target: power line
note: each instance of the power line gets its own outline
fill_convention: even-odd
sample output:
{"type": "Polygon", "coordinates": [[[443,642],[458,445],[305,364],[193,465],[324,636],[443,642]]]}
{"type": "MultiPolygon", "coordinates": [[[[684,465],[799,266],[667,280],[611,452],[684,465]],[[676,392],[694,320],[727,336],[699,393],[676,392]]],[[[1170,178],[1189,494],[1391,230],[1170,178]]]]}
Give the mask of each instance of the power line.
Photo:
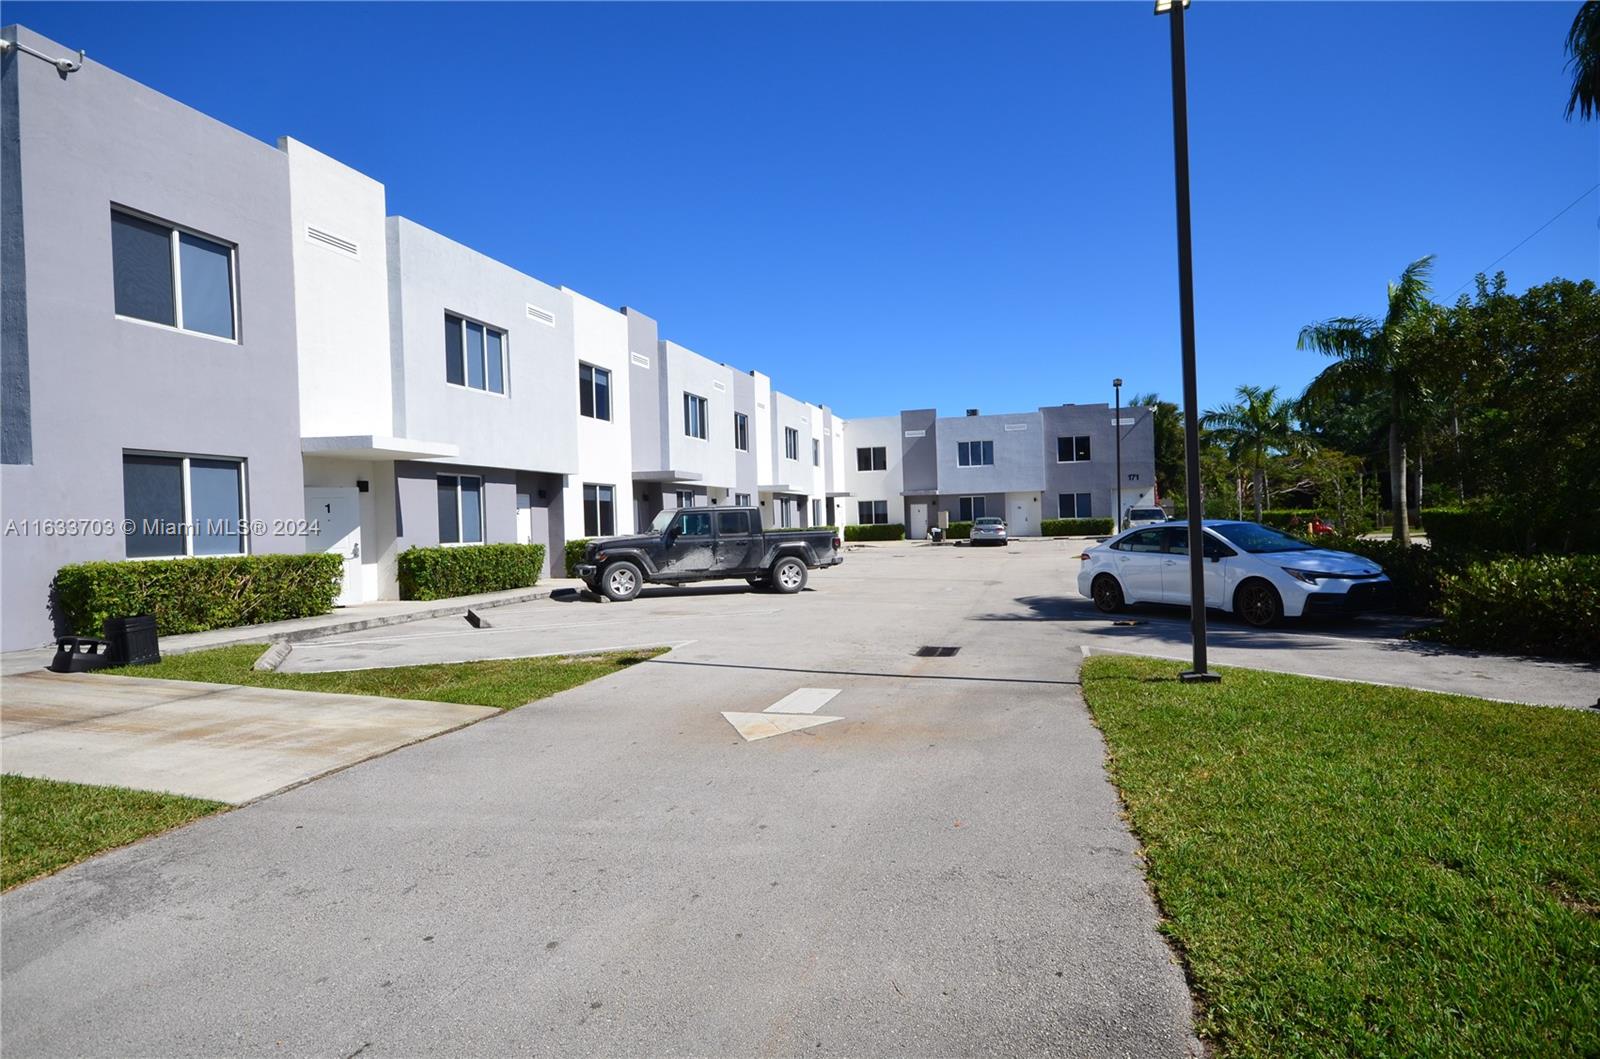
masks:
{"type": "Polygon", "coordinates": [[[1475,275],[1452,291],[1447,297],[1452,297],[1473,282],[1477,274],[1488,274],[1489,270],[1498,264],[1539,234],[1594,191],[1600,188],[1600,183],[1596,183],[1585,191],[1534,231],[1475,275]]]}

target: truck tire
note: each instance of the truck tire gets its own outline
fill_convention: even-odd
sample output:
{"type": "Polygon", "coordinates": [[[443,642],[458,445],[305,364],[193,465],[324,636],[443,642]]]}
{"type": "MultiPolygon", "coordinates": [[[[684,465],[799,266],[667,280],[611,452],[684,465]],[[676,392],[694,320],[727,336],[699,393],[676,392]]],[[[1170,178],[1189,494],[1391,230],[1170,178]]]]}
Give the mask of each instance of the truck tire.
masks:
{"type": "Polygon", "coordinates": [[[797,593],[805,587],[808,576],[806,564],[801,560],[792,556],[781,558],[773,565],[771,575],[771,584],[779,592],[785,594],[797,593]]]}
{"type": "Polygon", "coordinates": [[[637,597],[643,586],[642,572],[635,563],[625,560],[618,560],[607,565],[600,575],[600,590],[607,598],[618,602],[629,601],[637,597]]]}

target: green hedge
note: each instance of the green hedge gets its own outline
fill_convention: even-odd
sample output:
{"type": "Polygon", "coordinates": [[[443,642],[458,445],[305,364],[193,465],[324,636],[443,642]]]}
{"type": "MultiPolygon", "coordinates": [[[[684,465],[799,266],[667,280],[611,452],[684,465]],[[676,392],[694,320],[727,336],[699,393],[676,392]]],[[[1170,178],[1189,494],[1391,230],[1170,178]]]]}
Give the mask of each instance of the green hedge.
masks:
{"type": "Polygon", "coordinates": [[[565,576],[574,577],[575,566],[582,561],[585,550],[591,542],[591,538],[580,538],[567,541],[564,548],[564,566],[565,576]]]}
{"type": "Polygon", "coordinates": [[[450,547],[409,548],[399,556],[397,568],[401,599],[425,601],[532,586],[537,583],[544,563],[545,546],[541,544],[514,544],[507,543],[450,547]]]}
{"type": "Polygon", "coordinates": [[[319,553],[77,563],[60,568],[53,587],[58,621],[76,635],[101,637],[106,618],[152,614],[156,619],[159,634],[170,635],[313,616],[330,612],[342,586],[343,558],[338,554],[319,553]]]}
{"type": "Polygon", "coordinates": [[[873,525],[847,525],[844,529],[844,541],[889,541],[905,539],[905,527],[900,524],[875,524],[873,525]]]}
{"type": "Polygon", "coordinates": [[[1103,518],[1068,518],[1046,519],[1041,522],[1041,533],[1045,536],[1108,536],[1113,532],[1111,517],[1103,518]]]}
{"type": "Polygon", "coordinates": [[[1467,554],[1506,553],[1522,550],[1522,527],[1487,511],[1456,508],[1423,509],[1421,516],[1423,530],[1433,548],[1467,554]]]}
{"type": "Polygon", "coordinates": [[[1401,545],[1393,541],[1350,538],[1318,538],[1317,546],[1357,554],[1370,559],[1382,566],[1395,587],[1396,609],[1407,614],[1432,616],[1438,613],[1442,577],[1465,568],[1467,561],[1465,556],[1419,544],[1401,545]]]}
{"type": "Polygon", "coordinates": [[[965,540],[970,538],[973,521],[953,521],[948,524],[944,536],[945,540],[965,540]]]}
{"type": "Polygon", "coordinates": [[[1499,559],[1473,565],[1442,577],[1439,611],[1444,620],[1432,637],[1463,647],[1600,660],[1600,555],[1578,555],[1499,559]]]}

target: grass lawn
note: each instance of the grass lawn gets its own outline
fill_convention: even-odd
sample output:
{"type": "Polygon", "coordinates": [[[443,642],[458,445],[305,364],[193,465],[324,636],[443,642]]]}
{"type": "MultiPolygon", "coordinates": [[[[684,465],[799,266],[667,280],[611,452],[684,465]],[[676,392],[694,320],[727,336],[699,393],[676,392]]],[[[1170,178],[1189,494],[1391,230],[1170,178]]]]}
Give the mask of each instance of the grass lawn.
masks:
{"type": "Polygon", "coordinates": [[[6,888],[68,866],[98,853],[226,808],[222,803],[173,795],[5,775],[0,777],[0,888],[6,888]]]}
{"type": "Polygon", "coordinates": [[[268,646],[264,644],[232,646],[164,657],[159,664],[102,670],[106,673],[134,676],[439,701],[510,709],[574,687],[665,653],[665,648],[563,657],[522,658],[319,673],[284,673],[253,670],[252,666],[268,646]]]}
{"type": "Polygon", "coordinates": [[[1229,669],[1219,685],[1182,686],[1174,662],[1098,655],[1083,666],[1083,692],[1110,748],[1112,773],[1145,847],[1147,870],[1167,919],[1162,928],[1184,949],[1202,1010],[1200,1028],[1226,1056],[1600,1055],[1600,716],[1567,710],[1510,705],[1466,697],[1229,669]]]}

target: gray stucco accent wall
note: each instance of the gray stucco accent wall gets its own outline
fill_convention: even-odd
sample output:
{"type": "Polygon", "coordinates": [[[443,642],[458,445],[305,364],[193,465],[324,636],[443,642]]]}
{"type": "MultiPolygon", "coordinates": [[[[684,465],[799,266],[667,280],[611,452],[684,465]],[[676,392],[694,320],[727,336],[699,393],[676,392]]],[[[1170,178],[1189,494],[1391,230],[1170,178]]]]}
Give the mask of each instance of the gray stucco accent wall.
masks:
{"type": "Polygon", "coordinates": [[[903,487],[905,493],[933,493],[938,489],[937,412],[933,409],[901,411],[903,487]],[[921,436],[911,437],[906,435],[921,431],[921,436]]]}
{"type": "MultiPolygon", "coordinates": [[[[0,58],[0,464],[26,464],[32,462],[31,388],[27,323],[26,274],[19,117],[18,61],[34,61],[14,50],[0,58]]],[[[16,30],[7,28],[5,39],[15,39],[16,30]]]]}
{"type": "MultiPolygon", "coordinates": [[[[1045,517],[1060,517],[1060,494],[1090,492],[1093,517],[1113,517],[1116,475],[1114,409],[1108,404],[1052,406],[1041,409],[1044,422],[1045,517]],[[1087,462],[1058,462],[1056,445],[1058,437],[1086,435],[1091,438],[1091,459],[1087,462]]],[[[1122,427],[1123,506],[1127,508],[1140,493],[1149,493],[1154,488],[1154,447],[1153,422],[1148,408],[1124,408],[1121,417],[1135,421],[1122,427]]]]}
{"type": "Polygon", "coordinates": [[[634,470],[659,470],[665,468],[666,454],[664,393],[665,358],[660,355],[658,325],[654,319],[633,309],[624,307],[622,311],[626,317],[629,361],[630,426],[634,470]],[[648,368],[638,363],[634,354],[648,360],[648,368]]]}

